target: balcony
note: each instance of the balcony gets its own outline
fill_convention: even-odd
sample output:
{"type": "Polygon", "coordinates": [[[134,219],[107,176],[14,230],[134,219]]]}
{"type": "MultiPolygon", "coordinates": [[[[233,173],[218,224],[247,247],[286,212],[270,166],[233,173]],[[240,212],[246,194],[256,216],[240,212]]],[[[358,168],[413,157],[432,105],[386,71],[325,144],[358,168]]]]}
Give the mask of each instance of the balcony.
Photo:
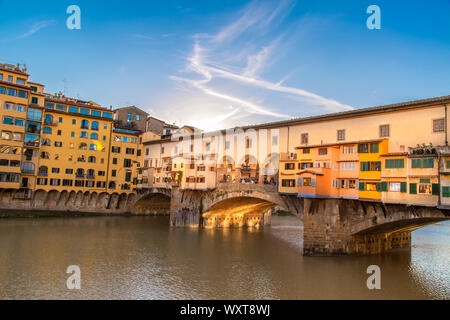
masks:
{"type": "Polygon", "coordinates": [[[76,172],[75,177],[78,178],[84,179],[85,178],[85,174],[79,173],[77,173],[76,172]]]}
{"type": "Polygon", "coordinates": [[[48,176],[48,171],[38,171],[38,176],[48,176]]]}
{"type": "Polygon", "coordinates": [[[22,168],[21,171],[22,173],[27,174],[34,174],[35,172],[35,170],[34,169],[26,168],[22,168]]]}
{"type": "Polygon", "coordinates": [[[87,174],[86,178],[89,179],[95,179],[95,174],[87,174]]]}

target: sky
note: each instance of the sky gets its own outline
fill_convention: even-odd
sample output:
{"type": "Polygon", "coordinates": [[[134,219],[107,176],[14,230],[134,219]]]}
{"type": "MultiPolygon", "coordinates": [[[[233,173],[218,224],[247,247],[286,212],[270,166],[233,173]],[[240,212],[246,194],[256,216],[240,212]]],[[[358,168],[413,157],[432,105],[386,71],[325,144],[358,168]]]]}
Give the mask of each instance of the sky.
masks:
{"type": "Polygon", "coordinates": [[[27,1],[0,0],[0,62],[26,64],[32,81],[45,84],[47,93],[63,92],[68,96],[97,102],[103,106],[117,108],[135,104],[153,116],[178,125],[186,124],[209,130],[288,119],[440,96],[450,95],[450,0],[412,1],[290,0],[270,1],[201,0],[169,1],[115,0],[27,1]],[[68,6],[77,4],[81,11],[81,30],[69,30],[66,25],[68,6]],[[369,29],[365,23],[370,16],[366,11],[371,4],[380,7],[381,29],[369,29]]]}

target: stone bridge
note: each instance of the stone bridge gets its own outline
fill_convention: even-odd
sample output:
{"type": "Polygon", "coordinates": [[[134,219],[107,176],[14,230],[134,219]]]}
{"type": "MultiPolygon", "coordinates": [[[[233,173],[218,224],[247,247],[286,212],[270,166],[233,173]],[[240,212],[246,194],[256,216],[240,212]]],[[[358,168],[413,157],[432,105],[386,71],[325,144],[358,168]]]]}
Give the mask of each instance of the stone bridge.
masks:
{"type": "Polygon", "coordinates": [[[291,212],[303,221],[303,255],[314,255],[372,254],[411,246],[411,232],[427,225],[450,219],[450,211],[431,207],[411,206],[341,199],[309,199],[279,194],[274,186],[255,184],[219,184],[215,190],[181,190],[176,187],[170,188],[149,188],[136,193],[76,192],[38,190],[31,194],[25,194],[13,189],[0,189],[0,208],[26,210],[45,210],[90,212],[114,214],[121,213],[163,215],[170,215],[170,225],[176,227],[202,227],[209,228],[232,227],[261,227],[270,223],[271,213],[279,209],[291,212]]]}

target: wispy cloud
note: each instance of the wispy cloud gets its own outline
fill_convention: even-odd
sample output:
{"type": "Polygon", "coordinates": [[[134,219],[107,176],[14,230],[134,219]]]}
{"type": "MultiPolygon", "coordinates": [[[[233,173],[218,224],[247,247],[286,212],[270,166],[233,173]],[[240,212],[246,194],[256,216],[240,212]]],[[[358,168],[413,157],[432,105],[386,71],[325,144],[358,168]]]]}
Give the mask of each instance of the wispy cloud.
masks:
{"type": "Polygon", "coordinates": [[[54,20],[44,20],[34,24],[30,27],[28,31],[21,35],[16,38],[17,39],[21,39],[26,38],[36,33],[40,30],[42,29],[56,24],[56,21],[54,20]]]}
{"type": "Polygon", "coordinates": [[[222,122],[239,113],[279,118],[292,118],[284,112],[277,112],[283,107],[279,105],[263,106],[267,103],[263,97],[270,93],[295,98],[296,104],[298,99],[314,106],[320,107],[330,112],[354,109],[352,107],[337,101],[303,89],[284,85],[284,81],[291,75],[284,76],[282,81],[274,82],[267,80],[262,77],[265,71],[271,67],[276,60],[276,53],[286,33],[274,34],[273,30],[280,24],[291,11],[295,2],[289,1],[281,1],[274,7],[266,3],[261,4],[254,0],[242,10],[237,18],[214,34],[197,34],[193,36],[194,41],[192,53],[187,56],[187,64],[183,73],[188,73],[192,76],[171,76],[170,79],[184,83],[204,95],[232,103],[238,107],[231,112],[225,109],[217,110],[218,116],[213,120],[222,122]],[[245,91],[247,97],[242,97],[242,91],[235,88],[250,88],[245,91]]]}

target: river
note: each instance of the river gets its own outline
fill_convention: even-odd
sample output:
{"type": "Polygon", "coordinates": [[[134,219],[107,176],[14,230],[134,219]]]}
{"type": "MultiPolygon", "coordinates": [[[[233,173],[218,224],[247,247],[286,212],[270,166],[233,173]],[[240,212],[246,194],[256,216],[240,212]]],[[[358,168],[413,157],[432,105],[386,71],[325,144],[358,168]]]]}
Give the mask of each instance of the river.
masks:
{"type": "Polygon", "coordinates": [[[263,230],[241,229],[200,230],[181,228],[169,228],[167,217],[90,217],[76,218],[0,219],[0,299],[7,299],[450,299],[450,221],[422,228],[413,233],[411,250],[402,250],[374,256],[323,257],[303,257],[301,253],[302,225],[292,217],[275,217],[272,226],[263,230]],[[66,270],[69,265],[79,265],[81,272],[81,290],[69,290],[66,286],[67,275],[66,270]],[[381,268],[381,290],[367,290],[367,266],[376,264],[381,268]]]}

